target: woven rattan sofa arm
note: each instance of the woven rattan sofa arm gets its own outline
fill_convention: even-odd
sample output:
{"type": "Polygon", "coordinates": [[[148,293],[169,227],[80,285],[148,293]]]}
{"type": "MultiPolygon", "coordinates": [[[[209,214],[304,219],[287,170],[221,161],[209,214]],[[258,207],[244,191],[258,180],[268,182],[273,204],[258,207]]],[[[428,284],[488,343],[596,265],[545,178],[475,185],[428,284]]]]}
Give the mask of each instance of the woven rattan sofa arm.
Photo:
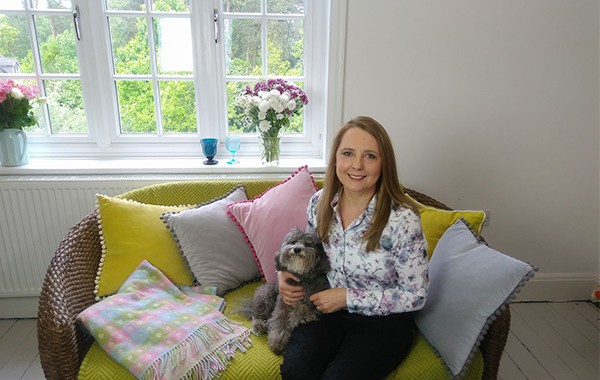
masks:
{"type": "Polygon", "coordinates": [[[405,193],[418,202],[422,204],[444,210],[451,210],[451,208],[435,199],[427,195],[411,189],[405,187],[405,193]]]}
{"type": "Polygon", "coordinates": [[[503,354],[510,328],[510,322],[511,318],[509,305],[496,319],[490,326],[485,338],[482,342],[480,349],[482,353],[484,361],[484,370],[482,378],[484,380],[496,380],[497,378],[501,359],[503,354]]]}
{"type": "Polygon", "coordinates": [[[90,342],[84,335],[76,324],[76,317],[83,310],[94,303],[94,294],[95,278],[101,254],[101,247],[98,230],[96,211],[89,214],[70,230],[59,246],[47,270],[40,297],[38,311],[38,340],[40,359],[44,374],[47,379],[76,379],[82,359],[89,348],[90,342]]]}

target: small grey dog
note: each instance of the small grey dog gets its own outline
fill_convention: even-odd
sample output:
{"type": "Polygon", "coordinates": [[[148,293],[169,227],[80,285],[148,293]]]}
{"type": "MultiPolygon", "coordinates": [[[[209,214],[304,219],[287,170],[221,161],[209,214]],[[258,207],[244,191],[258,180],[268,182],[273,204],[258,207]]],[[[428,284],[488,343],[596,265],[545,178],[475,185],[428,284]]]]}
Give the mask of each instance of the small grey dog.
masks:
{"type": "MultiPolygon", "coordinates": [[[[301,300],[291,305],[285,304],[279,292],[278,284],[274,282],[261,285],[256,291],[253,298],[253,316],[252,325],[255,332],[260,333],[268,332],[268,343],[271,350],[278,355],[282,354],[286,347],[293,329],[302,324],[317,320],[321,314],[309,299],[311,295],[325,289],[330,288],[326,275],[330,268],[329,262],[323,246],[316,233],[308,233],[295,228],[286,235],[279,251],[275,256],[275,265],[277,270],[289,272],[301,280],[297,283],[304,287],[305,295],[301,300]]],[[[290,278],[287,283],[294,284],[290,278]]]]}

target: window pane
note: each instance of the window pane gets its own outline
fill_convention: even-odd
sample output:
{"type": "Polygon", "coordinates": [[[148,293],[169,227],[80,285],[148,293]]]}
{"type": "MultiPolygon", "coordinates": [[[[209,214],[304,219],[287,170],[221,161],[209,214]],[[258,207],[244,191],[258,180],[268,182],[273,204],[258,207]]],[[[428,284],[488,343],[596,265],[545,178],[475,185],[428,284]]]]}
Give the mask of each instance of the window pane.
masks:
{"type": "Polygon", "coordinates": [[[0,2],[0,9],[3,10],[23,10],[24,8],[23,0],[4,0],[0,2]]]}
{"type": "Polygon", "coordinates": [[[66,9],[70,10],[72,6],[70,0],[50,0],[46,1],[32,1],[32,6],[36,9],[66,9]]]}
{"type": "Polygon", "coordinates": [[[304,14],[304,0],[267,0],[267,13],[293,14],[304,14]]]}
{"type": "Polygon", "coordinates": [[[79,73],[79,68],[74,34],[72,27],[72,18],[65,16],[36,16],[35,19],[37,36],[41,55],[42,71],[45,73],[79,73]]]}
{"type": "Polygon", "coordinates": [[[33,73],[34,69],[27,21],[24,16],[8,15],[0,15],[0,57],[0,73],[33,73]]]}
{"type": "Polygon", "coordinates": [[[87,128],[86,124],[81,83],[79,80],[49,80],[44,81],[50,114],[51,131],[53,134],[72,133],[87,133],[87,128]]]}
{"type": "Polygon", "coordinates": [[[245,82],[228,82],[227,87],[228,120],[228,134],[251,133],[256,133],[256,126],[247,124],[244,119],[244,110],[236,104],[236,100],[241,91],[247,86],[253,86],[255,83],[245,82]]]}
{"type": "MultiPolygon", "coordinates": [[[[294,114],[290,119],[290,124],[289,128],[284,128],[284,133],[302,133],[303,131],[303,112],[299,113],[301,114],[294,114]]],[[[304,83],[300,82],[297,82],[296,85],[301,88],[304,89],[304,83]]]]}
{"type": "Polygon", "coordinates": [[[225,33],[226,75],[262,75],[261,34],[261,26],[260,21],[256,20],[226,20],[225,33]]]}
{"type": "Polygon", "coordinates": [[[159,83],[160,89],[160,93],[163,129],[165,133],[197,133],[196,108],[195,93],[193,81],[162,81],[159,83]]]}
{"type": "Polygon", "coordinates": [[[160,11],[167,12],[165,11],[184,12],[190,12],[190,0],[153,0],[152,9],[155,11],[160,11]]]}
{"type": "Polygon", "coordinates": [[[145,11],[145,5],[144,0],[107,0],[107,5],[109,10],[114,10],[135,11],[145,11]]]}
{"type": "MultiPolygon", "coordinates": [[[[32,106],[33,111],[37,124],[32,126],[28,126],[23,128],[26,133],[30,134],[41,133],[45,133],[46,129],[45,128],[45,122],[42,116],[42,109],[43,105],[42,105],[36,100],[28,101],[32,106]]],[[[37,86],[37,82],[32,80],[18,80],[17,82],[23,83],[27,86],[37,86]]],[[[41,89],[38,96],[44,96],[41,89]]]]}
{"type": "Polygon", "coordinates": [[[116,81],[121,130],[121,133],[125,134],[146,133],[156,133],[157,131],[154,104],[154,98],[151,81],[116,81]]]}
{"type": "Polygon", "coordinates": [[[239,13],[260,13],[261,11],[260,0],[223,0],[223,8],[224,12],[239,13]]]}
{"type": "Polygon", "coordinates": [[[303,57],[304,53],[303,40],[303,20],[270,20],[268,23],[268,75],[287,76],[303,76],[303,57]]]}
{"type": "Polygon", "coordinates": [[[114,63],[114,69],[116,74],[150,74],[151,70],[150,55],[148,45],[148,28],[145,18],[129,17],[109,17],[112,50],[114,63]]]}
{"type": "Polygon", "coordinates": [[[155,28],[157,35],[155,39],[158,71],[161,74],[170,74],[191,75],[193,68],[193,54],[191,36],[191,29],[190,20],[186,18],[154,18],[155,28]]]}

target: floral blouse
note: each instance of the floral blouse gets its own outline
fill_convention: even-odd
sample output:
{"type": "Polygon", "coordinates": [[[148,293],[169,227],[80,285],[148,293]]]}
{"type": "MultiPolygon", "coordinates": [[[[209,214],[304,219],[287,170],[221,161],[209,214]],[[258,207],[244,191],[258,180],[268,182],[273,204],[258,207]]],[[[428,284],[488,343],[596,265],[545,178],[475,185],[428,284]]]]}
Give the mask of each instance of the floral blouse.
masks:
{"type": "MultiPolygon", "coordinates": [[[[362,237],[372,223],[376,198],[374,196],[366,210],[344,230],[338,208],[339,193],[331,203],[335,216],[332,222],[329,241],[324,247],[330,260],[331,268],[327,276],[332,288],[347,288],[346,299],[348,312],[366,315],[385,315],[418,310],[424,306],[429,283],[427,265],[426,241],[422,229],[419,216],[409,209],[404,207],[393,208],[388,222],[382,234],[380,245],[375,251],[366,252],[366,243],[362,237]]],[[[318,201],[322,193],[321,189],[311,198],[308,208],[308,230],[316,230],[318,201]]]]}

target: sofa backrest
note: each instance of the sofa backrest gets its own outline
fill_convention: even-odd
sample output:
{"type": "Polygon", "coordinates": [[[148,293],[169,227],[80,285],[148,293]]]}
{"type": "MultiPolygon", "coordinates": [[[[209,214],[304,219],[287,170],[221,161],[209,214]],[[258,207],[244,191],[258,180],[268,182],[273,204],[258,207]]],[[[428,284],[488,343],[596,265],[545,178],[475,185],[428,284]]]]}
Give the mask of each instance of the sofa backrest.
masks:
{"type": "MultiPolygon", "coordinates": [[[[270,188],[275,186],[285,179],[254,179],[242,180],[204,179],[195,181],[184,181],[170,182],[147,186],[129,191],[118,196],[120,198],[128,199],[147,204],[168,205],[202,204],[229,192],[234,187],[241,184],[245,187],[248,199],[252,199],[257,196],[260,195],[270,188]]],[[[323,185],[323,179],[319,178],[315,178],[315,182],[320,189],[323,185]]]]}

